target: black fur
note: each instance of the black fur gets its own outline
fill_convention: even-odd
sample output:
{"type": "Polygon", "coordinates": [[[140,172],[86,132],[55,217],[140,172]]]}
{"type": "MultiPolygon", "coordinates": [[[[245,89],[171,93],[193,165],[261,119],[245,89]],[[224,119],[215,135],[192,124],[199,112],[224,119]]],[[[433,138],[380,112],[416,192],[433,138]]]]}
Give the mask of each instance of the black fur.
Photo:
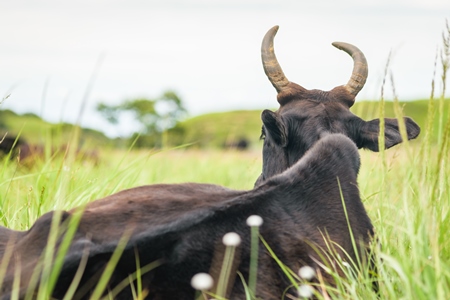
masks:
{"type": "MultiPolygon", "coordinates": [[[[262,112],[263,130],[265,138],[263,150],[263,168],[261,176],[257,180],[256,185],[260,183],[265,179],[278,174],[294,164],[318,141],[326,135],[337,133],[345,135],[353,141],[357,147],[379,152],[378,140],[379,132],[379,119],[365,121],[350,112],[348,104],[348,95],[343,87],[338,87],[328,92],[313,90],[297,89],[302,92],[295,93],[296,89],[292,88],[287,100],[278,94],[278,100],[281,104],[279,109],[275,113],[267,110],[262,112]]],[[[389,148],[402,142],[397,119],[385,118],[385,147],[389,148]]],[[[420,128],[412,119],[405,117],[404,121],[408,139],[414,139],[420,134],[420,128]]]]}
{"type": "MultiPolygon", "coordinates": [[[[145,186],[127,190],[93,202],[86,206],[53,295],[56,299],[63,297],[73,278],[84,253],[90,256],[80,285],[87,285],[92,277],[95,283],[122,236],[128,233],[130,237],[121,260],[111,276],[110,289],[136,270],[135,256],[138,252],[141,266],[158,260],[162,264],[143,276],[144,287],[149,290],[148,299],[193,299],[194,291],[190,285],[191,276],[199,272],[219,273],[221,257],[223,250],[221,239],[225,233],[233,231],[243,237],[236,268],[248,279],[250,240],[250,230],[246,223],[246,217],[255,214],[262,216],[264,223],[261,228],[261,234],[284,263],[295,271],[304,264],[319,268],[314,259],[321,261],[320,256],[311,248],[311,244],[326,250],[323,233],[340,245],[355,259],[356,255],[353,249],[341,199],[338,181],[341,186],[354,236],[362,243],[367,243],[372,226],[359,199],[356,179],[360,164],[357,149],[353,142],[341,134],[331,134],[320,140],[295,164],[284,172],[267,180],[251,191],[236,191],[213,185],[188,183],[184,184],[145,186]]],[[[21,268],[21,296],[25,294],[33,270],[46,244],[52,216],[56,213],[49,213],[40,218],[28,232],[11,232],[5,236],[13,237],[12,254],[3,284],[2,291],[3,298],[7,299],[12,291],[15,268],[21,268]]],[[[258,278],[258,296],[264,299],[280,299],[283,292],[291,283],[261,245],[258,278]]],[[[229,295],[230,299],[245,299],[243,284],[236,279],[229,295]]],[[[64,224],[76,213],[76,209],[62,214],[60,223],[64,224]]],[[[79,288],[78,298],[87,298],[92,290],[79,288]]],[[[124,289],[117,299],[131,299],[130,289],[124,289]]],[[[7,242],[2,240],[0,253],[4,254],[7,242]]]]}
{"type": "MultiPolygon", "coordinates": [[[[75,299],[88,299],[102,271],[124,235],[129,237],[120,260],[109,281],[108,290],[112,289],[136,270],[136,254],[142,267],[154,261],[159,265],[142,276],[143,287],[148,292],[147,299],[193,299],[195,291],[190,286],[191,277],[199,272],[209,272],[217,280],[224,251],[221,239],[226,232],[237,232],[242,238],[233,268],[248,278],[250,242],[250,231],[245,220],[251,215],[258,214],[265,220],[260,232],[277,256],[286,266],[294,270],[306,265],[320,270],[320,263],[328,264],[327,245],[332,241],[341,246],[335,248],[339,254],[341,248],[354,260],[359,256],[364,256],[364,250],[373,235],[373,227],[360,199],[357,183],[357,176],[360,166],[358,147],[378,151],[379,120],[364,121],[348,111],[355,98],[342,86],[328,92],[305,89],[293,82],[277,96],[280,107],[276,113],[266,110],[262,113],[264,143],[263,152],[263,169],[254,189],[247,191],[236,191],[213,185],[188,183],[182,184],[145,186],[126,190],[86,205],[74,238],[66,255],[61,273],[52,296],[62,299],[84,258],[88,259],[75,299]],[[357,249],[353,248],[350,231],[357,241],[357,249]],[[348,221],[344,210],[343,200],[348,216],[348,221]]],[[[24,297],[39,259],[47,243],[52,217],[60,215],[61,231],[78,214],[79,208],[60,214],[52,212],[41,217],[30,230],[22,233],[0,227],[0,253],[3,262],[8,253],[12,256],[9,260],[1,292],[3,299],[11,297],[15,275],[20,270],[20,298],[24,297]]],[[[262,244],[259,250],[257,298],[266,299],[280,299],[286,290],[295,295],[288,279],[262,244]]],[[[389,148],[401,142],[397,119],[385,119],[385,147],[389,148]]],[[[232,285],[227,296],[231,299],[245,299],[245,290],[238,277],[232,285]]],[[[404,118],[408,139],[415,138],[421,131],[410,118],[404,118]]],[[[132,299],[131,287],[127,287],[118,295],[116,299],[132,299]]],[[[323,278],[333,285],[333,278],[322,269],[323,278]]]]}

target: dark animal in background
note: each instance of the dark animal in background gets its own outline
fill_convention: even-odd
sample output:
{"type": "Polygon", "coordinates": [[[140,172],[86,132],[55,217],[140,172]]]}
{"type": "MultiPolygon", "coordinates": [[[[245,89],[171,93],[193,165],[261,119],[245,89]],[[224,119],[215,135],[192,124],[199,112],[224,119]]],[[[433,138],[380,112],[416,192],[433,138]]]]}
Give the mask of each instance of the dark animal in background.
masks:
{"type": "Polygon", "coordinates": [[[247,138],[243,137],[240,138],[232,141],[228,141],[224,143],[223,148],[226,149],[233,149],[237,150],[242,151],[248,150],[250,143],[247,138]]]}
{"type": "Polygon", "coordinates": [[[26,143],[22,140],[16,137],[11,137],[5,134],[4,136],[0,138],[0,153],[1,151],[3,155],[6,155],[11,154],[11,156],[15,156],[15,153],[14,149],[19,149],[24,146],[26,146],[26,143]]]}
{"type": "MultiPolygon", "coordinates": [[[[44,145],[34,144],[26,142],[24,139],[12,136],[5,135],[0,141],[0,152],[3,152],[3,155],[10,155],[10,159],[16,159],[20,162],[28,166],[32,166],[36,159],[44,159],[46,150],[44,145]]],[[[92,163],[96,165],[101,161],[97,150],[78,149],[75,153],[75,158],[80,161],[92,163]]],[[[60,155],[66,155],[69,151],[67,143],[57,147],[52,147],[50,155],[53,157],[60,155]]]]}
{"type": "Polygon", "coordinates": [[[12,136],[5,136],[0,144],[0,149],[4,155],[10,155],[10,159],[16,159],[21,162],[26,160],[30,161],[39,157],[43,158],[45,154],[45,150],[44,146],[31,144],[25,141],[24,139],[12,136]]]}
{"type": "Polygon", "coordinates": [[[2,154],[8,154],[11,150],[13,147],[15,143],[15,139],[11,138],[10,137],[5,135],[1,138],[0,139],[0,151],[4,153],[2,154]]]}
{"type": "MultiPolygon", "coordinates": [[[[273,53],[273,38],[278,27],[273,27],[263,40],[262,53],[265,70],[278,92],[280,108],[277,112],[264,111],[262,115],[264,127],[263,171],[254,189],[247,191],[236,191],[213,185],[195,183],[145,186],[126,190],[86,205],[53,293],[53,298],[63,298],[83,258],[87,257],[86,266],[75,298],[88,298],[94,287],[100,273],[117,247],[122,236],[129,235],[129,240],[109,282],[108,289],[112,289],[136,270],[136,254],[142,267],[156,260],[162,264],[142,276],[142,284],[147,293],[147,299],[193,299],[194,291],[190,285],[191,276],[199,272],[208,272],[215,276],[220,268],[213,256],[223,254],[222,236],[228,232],[237,232],[242,238],[239,255],[232,266],[248,278],[249,268],[250,230],[244,221],[251,215],[260,215],[264,220],[260,232],[281,261],[294,271],[305,264],[320,270],[321,257],[314,248],[327,252],[327,242],[336,242],[353,260],[363,252],[353,248],[347,221],[343,207],[344,200],[352,235],[363,249],[370,240],[373,229],[359,196],[357,179],[360,163],[357,146],[377,150],[378,121],[365,122],[350,113],[348,109],[364,83],[367,72],[364,56],[356,47],[341,43],[337,44],[354,57],[355,66],[351,80],[344,86],[325,92],[315,90],[309,91],[285,79],[273,53]]],[[[30,230],[21,232],[0,227],[0,254],[3,258],[8,252],[12,256],[7,266],[1,293],[4,298],[9,298],[20,270],[20,298],[25,294],[40,255],[46,245],[52,219],[58,212],[51,212],[39,218],[30,230]]],[[[291,283],[264,247],[260,244],[257,285],[257,296],[263,299],[280,299],[291,283]]],[[[387,148],[401,142],[396,120],[387,120],[386,141],[387,148]]],[[[245,291],[240,279],[235,279],[227,296],[231,299],[245,299],[245,291]]],[[[409,119],[405,119],[409,138],[417,137],[419,127],[409,119]]],[[[59,212],[62,223],[73,220],[77,212],[76,208],[67,212],[59,212]]],[[[116,299],[132,299],[131,288],[126,288],[116,295],[116,299]]],[[[322,270],[323,277],[332,284],[332,278],[322,270]]],[[[293,288],[288,292],[296,294],[293,288]]]]}

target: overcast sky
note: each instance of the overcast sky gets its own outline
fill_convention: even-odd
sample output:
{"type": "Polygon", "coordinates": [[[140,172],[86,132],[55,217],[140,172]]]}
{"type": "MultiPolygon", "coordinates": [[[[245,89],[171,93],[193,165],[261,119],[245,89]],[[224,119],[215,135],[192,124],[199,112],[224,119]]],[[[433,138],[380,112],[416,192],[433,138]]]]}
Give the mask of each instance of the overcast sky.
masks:
{"type": "Polygon", "coordinates": [[[347,82],[352,70],[351,57],[331,46],[332,41],[345,41],[358,46],[366,55],[369,65],[369,79],[357,99],[379,99],[384,70],[389,53],[393,53],[390,66],[395,82],[395,90],[401,100],[429,97],[436,51],[441,45],[441,34],[445,27],[445,19],[450,17],[450,0],[327,0],[323,1],[281,0],[132,0],[46,1],[0,0],[0,98],[10,95],[0,107],[22,112],[33,112],[51,121],[76,121],[89,82],[93,83],[81,125],[106,131],[110,135],[123,135],[135,129],[132,121],[119,128],[109,126],[94,109],[97,102],[116,104],[124,100],[139,97],[155,98],[168,89],[174,89],[185,102],[191,116],[207,112],[243,109],[276,108],[276,93],[263,72],[260,56],[261,41],[266,31],[274,25],[280,26],[275,42],[275,51],[288,79],[305,87],[327,90],[347,82]],[[100,62],[95,81],[90,80],[96,65],[100,62]]]}

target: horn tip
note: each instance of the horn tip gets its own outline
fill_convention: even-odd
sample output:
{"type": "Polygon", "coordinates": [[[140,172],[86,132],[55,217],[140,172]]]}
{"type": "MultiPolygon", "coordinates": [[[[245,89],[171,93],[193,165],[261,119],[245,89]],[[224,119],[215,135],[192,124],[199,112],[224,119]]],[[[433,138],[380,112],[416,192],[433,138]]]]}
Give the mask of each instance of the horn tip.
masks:
{"type": "Polygon", "coordinates": [[[279,27],[279,25],[277,25],[273,26],[269,31],[271,32],[274,31],[276,33],[278,31],[279,27]]]}
{"type": "Polygon", "coordinates": [[[333,42],[332,45],[337,48],[341,50],[343,50],[344,44],[346,43],[340,42],[333,42]]]}

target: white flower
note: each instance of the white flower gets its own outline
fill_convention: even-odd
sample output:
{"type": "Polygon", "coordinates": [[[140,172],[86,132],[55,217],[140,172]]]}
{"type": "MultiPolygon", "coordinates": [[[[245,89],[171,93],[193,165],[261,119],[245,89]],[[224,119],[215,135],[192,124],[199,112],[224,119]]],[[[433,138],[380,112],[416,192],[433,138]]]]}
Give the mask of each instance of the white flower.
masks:
{"type": "Polygon", "coordinates": [[[240,245],[241,241],[241,239],[239,235],[237,233],[233,232],[230,232],[224,235],[222,240],[224,245],[229,246],[236,246],[240,245]]]}
{"type": "Polygon", "coordinates": [[[313,288],[309,285],[301,285],[298,289],[298,293],[299,297],[308,298],[312,297],[313,295],[313,288]]]}
{"type": "Polygon", "coordinates": [[[300,268],[298,273],[301,278],[309,281],[310,280],[315,277],[316,274],[314,269],[312,267],[308,266],[304,266],[300,268]]]}
{"type": "Polygon", "coordinates": [[[248,226],[252,227],[255,226],[260,227],[263,223],[263,219],[258,215],[252,215],[248,217],[246,222],[248,226]]]}
{"type": "Polygon", "coordinates": [[[191,285],[194,289],[204,291],[204,290],[208,290],[212,288],[214,282],[212,277],[209,274],[205,273],[198,273],[192,277],[191,281],[191,285]]]}

